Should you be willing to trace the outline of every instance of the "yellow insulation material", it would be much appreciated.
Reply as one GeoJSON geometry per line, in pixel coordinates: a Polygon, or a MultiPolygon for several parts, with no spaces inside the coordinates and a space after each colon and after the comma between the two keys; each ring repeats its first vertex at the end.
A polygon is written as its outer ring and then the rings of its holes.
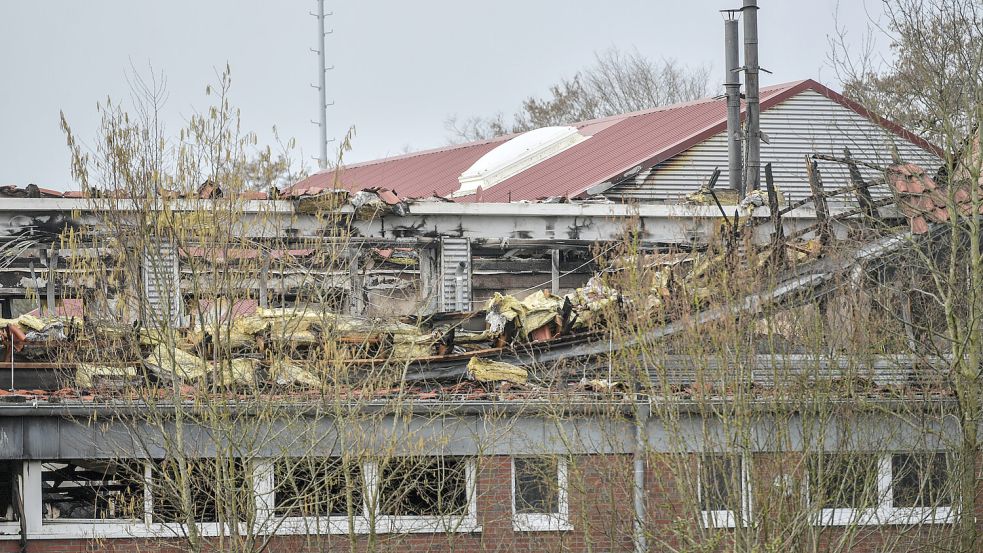
{"type": "Polygon", "coordinates": [[[280,385],[300,385],[315,388],[321,387],[321,381],[316,375],[299,365],[288,360],[278,359],[272,363],[269,370],[271,379],[280,385]]]}
{"type": "Polygon", "coordinates": [[[521,301],[510,295],[503,295],[496,292],[487,303],[485,308],[488,313],[486,318],[493,332],[501,332],[504,328],[506,322],[518,319],[519,335],[528,338],[531,333],[555,320],[563,304],[564,298],[544,290],[540,290],[528,296],[521,301]]]}
{"type": "Polygon", "coordinates": [[[75,383],[78,388],[89,389],[93,388],[96,381],[100,379],[119,380],[128,380],[137,376],[137,370],[135,366],[105,366],[86,364],[80,364],[77,368],[76,372],[75,383]]]}
{"type": "Polygon", "coordinates": [[[197,356],[173,347],[169,347],[164,344],[158,344],[151,352],[145,360],[146,364],[158,372],[168,376],[175,375],[179,378],[186,381],[199,381],[204,379],[208,373],[208,368],[206,362],[197,356]]]}
{"type": "Polygon", "coordinates": [[[42,331],[46,325],[45,321],[38,317],[28,314],[23,314],[16,319],[16,321],[21,327],[37,331],[42,331]]]}
{"type": "Polygon", "coordinates": [[[482,359],[477,357],[472,357],[467,366],[467,370],[470,377],[475,380],[481,382],[493,382],[506,381],[521,384],[525,384],[528,379],[528,372],[524,369],[508,363],[498,361],[482,359]]]}
{"type": "Polygon", "coordinates": [[[540,290],[526,297],[521,303],[524,311],[521,317],[521,335],[528,337],[534,331],[554,321],[562,308],[564,299],[545,290],[540,290]]]}
{"type": "Polygon", "coordinates": [[[257,361],[253,359],[243,358],[227,360],[220,363],[221,369],[218,373],[218,379],[221,384],[228,386],[236,385],[241,386],[252,386],[256,384],[256,371],[257,361]]]}
{"type": "Polygon", "coordinates": [[[431,334],[415,336],[408,334],[393,334],[393,347],[392,351],[394,359],[409,360],[417,358],[431,356],[436,338],[431,334]]]}

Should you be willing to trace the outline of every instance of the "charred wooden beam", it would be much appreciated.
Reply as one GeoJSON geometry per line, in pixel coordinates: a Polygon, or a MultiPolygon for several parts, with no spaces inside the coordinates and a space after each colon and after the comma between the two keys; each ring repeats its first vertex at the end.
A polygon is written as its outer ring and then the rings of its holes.
{"type": "MultiPolygon", "coordinates": [[[[477,258],[472,259],[472,273],[537,273],[547,275],[552,274],[552,259],[531,259],[511,258],[507,259],[477,258]]],[[[563,273],[578,272],[589,273],[593,272],[592,264],[584,265],[584,261],[561,261],[559,265],[559,271],[563,273]]]]}
{"type": "MultiPolygon", "coordinates": [[[[482,296],[481,292],[526,289],[551,289],[552,280],[549,274],[499,274],[472,274],[472,280],[475,297],[482,296]]],[[[562,274],[559,279],[559,289],[575,288],[584,284],[593,273],[580,273],[562,274]]]]}
{"type": "MultiPolygon", "coordinates": [[[[829,222],[832,223],[854,217],[863,213],[863,208],[859,207],[849,210],[843,211],[829,217],[829,222]]],[[[795,240],[815,230],[815,227],[808,227],[796,231],[787,236],[787,240],[795,240]]],[[[873,201],[874,208],[878,208],[893,204],[895,201],[892,196],[873,201]]]]}
{"type": "Polygon", "coordinates": [[[772,164],[768,163],[765,167],[766,184],[769,206],[770,217],[774,230],[773,243],[778,244],[784,240],[784,228],[781,221],[781,215],[777,192],[774,181],[772,169],[772,164]]]}
{"type": "Polygon", "coordinates": [[[856,161],[852,159],[850,152],[848,148],[844,148],[845,161],[848,167],[851,183],[855,189],[855,193],[859,204],[866,216],[872,219],[876,219],[878,214],[874,206],[872,197],[867,184],[864,180],[856,161]]]}
{"type": "Polygon", "coordinates": [[[734,226],[731,222],[722,206],[715,192],[714,187],[721,173],[720,168],[715,168],[710,178],[707,188],[721,215],[728,226],[733,230],[734,226]]]}
{"type": "Polygon", "coordinates": [[[826,200],[823,190],[823,186],[820,173],[817,162],[806,156],[805,160],[807,169],[808,179],[814,202],[816,212],[819,238],[822,245],[826,245],[831,241],[832,235],[830,223],[828,206],[826,200]]]}
{"type": "Polygon", "coordinates": [[[551,249],[551,290],[553,294],[558,294],[560,287],[560,250],[556,249],[551,249]]]}
{"type": "Polygon", "coordinates": [[[819,160],[828,161],[845,164],[853,164],[863,166],[879,172],[883,172],[886,170],[883,166],[851,158],[849,154],[844,158],[822,154],[812,154],[810,157],[815,160],[819,160]]]}
{"type": "Polygon", "coordinates": [[[777,192],[774,181],[771,162],[765,165],[765,177],[769,207],[769,211],[773,229],[771,257],[771,263],[780,263],[784,261],[785,249],[784,245],[785,241],[784,228],[781,219],[780,209],[777,192]]]}

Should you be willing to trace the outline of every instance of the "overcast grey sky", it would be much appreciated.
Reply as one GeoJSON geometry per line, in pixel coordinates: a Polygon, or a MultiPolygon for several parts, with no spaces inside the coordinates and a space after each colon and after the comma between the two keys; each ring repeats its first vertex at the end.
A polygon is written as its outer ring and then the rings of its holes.
{"type": "MultiPolygon", "coordinates": [[[[96,102],[108,96],[120,99],[128,94],[126,75],[131,65],[144,70],[150,65],[166,74],[170,96],[165,112],[169,128],[176,130],[193,108],[207,105],[203,88],[228,61],[232,69],[233,100],[242,110],[244,126],[269,141],[275,124],[283,137],[295,137],[311,167],[317,140],[316,113],[316,56],[309,51],[317,41],[314,0],[24,1],[2,0],[0,10],[0,184],[38,185],[58,189],[72,188],[67,148],[57,120],[62,109],[78,135],[88,141],[94,137],[97,123],[96,102]]],[[[740,5],[740,0],[498,0],[491,2],[452,0],[328,0],[333,31],[327,40],[328,62],[337,68],[328,73],[329,98],[336,104],[328,108],[329,136],[341,136],[350,125],[358,131],[348,161],[371,159],[446,144],[444,122],[448,115],[511,113],[525,96],[544,94],[548,85],[590,63],[594,52],[611,47],[636,48],[645,56],[675,58],[689,65],[712,64],[717,84],[722,63],[722,22],[717,10],[740,5]]],[[[826,62],[828,35],[833,34],[836,0],[760,0],[761,65],[774,73],[763,75],[763,85],[812,77],[836,88],[840,86],[826,62]]],[[[879,11],[878,0],[846,0],[840,7],[840,17],[855,38],[865,31],[868,10],[879,11]]]]}

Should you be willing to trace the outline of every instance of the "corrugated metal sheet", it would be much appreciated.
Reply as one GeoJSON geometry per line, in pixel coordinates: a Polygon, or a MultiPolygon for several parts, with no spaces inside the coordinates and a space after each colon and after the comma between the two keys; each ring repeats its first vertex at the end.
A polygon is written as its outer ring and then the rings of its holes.
{"type": "MultiPolygon", "coordinates": [[[[937,167],[940,163],[939,158],[919,145],[879,126],[873,121],[813,90],[804,90],[762,113],[761,126],[771,143],[761,145],[762,164],[772,162],[776,182],[788,203],[811,195],[804,158],[805,154],[818,153],[843,157],[844,148],[849,148],[854,158],[886,166],[891,163],[892,143],[896,146],[903,159],[927,167],[937,167]]],[[[718,166],[721,170],[720,184],[727,182],[727,147],[725,133],[719,133],[685,152],[653,167],[632,180],[613,187],[605,195],[612,199],[626,199],[642,201],[677,201],[700,187],[718,166]]],[[[819,162],[824,184],[828,188],[849,185],[848,169],[845,165],[827,162],[819,162]]],[[[831,205],[855,205],[851,195],[830,199],[831,205]]],[[[874,198],[890,194],[886,186],[870,188],[874,198]]],[[[862,166],[861,171],[867,180],[884,176],[862,166]]]]}
{"type": "Polygon", "coordinates": [[[146,313],[144,313],[144,325],[153,327],[165,321],[172,326],[180,326],[182,315],[182,299],[180,293],[180,286],[177,255],[176,249],[167,241],[159,241],[153,249],[149,246],[144,250],[142,271],[145,299],[146,313]]]}
{"type": "Polygon", "coordinates": [[[472,288],[471,284],[472,276],[472,270],[470,240],[466,238],[458,238],[442,237],[441,242],[440,271],[441,293],[441,311],[465,311],[471,309],[472,288]]]}

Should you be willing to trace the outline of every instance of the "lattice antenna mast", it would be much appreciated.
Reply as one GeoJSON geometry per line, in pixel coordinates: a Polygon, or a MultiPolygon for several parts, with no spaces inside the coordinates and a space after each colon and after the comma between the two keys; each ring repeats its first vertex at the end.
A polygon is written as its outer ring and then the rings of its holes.
{"type": "Polygon", "coordinates": [[[318,89],[318,103],[319,121],[311,121],[319,127],[319,151],[318,162],[321,169],[326,169],[328,165],[327,146],[333,139],[328,140],[327,131],[327,106],[334,105],[334,101],[328,102],[326,92],[326,75],[327,71],[334,69],[334,65],[326,66],[325,39],[327,35],[333,33],[333,29],[325,31],[325,20],[327,16],[331,16],[334,12],[325,12],[324,5],[324,0],[317,0],[318,13],[311,13],[318,21],[318,32],[317,49],[310,50],[318,55],[318,85],[310,85],[318,89]]]}

